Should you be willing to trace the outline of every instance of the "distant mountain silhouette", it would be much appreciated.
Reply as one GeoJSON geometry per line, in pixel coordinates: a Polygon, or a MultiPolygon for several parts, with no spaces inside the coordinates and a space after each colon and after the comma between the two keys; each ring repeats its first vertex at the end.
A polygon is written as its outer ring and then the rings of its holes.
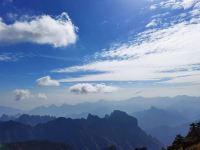
{"type": "Polygon", "coordinates": [[[142,130],[140,128],[137,123],[137,119],[121,111],[115,111],[108,115],[103,118],[89,114],[87,119],[74,119],[58,118],[49,122],[37,125],[33,127],[19,123],[11,121],[7,122],[0,122],[0,142],[16,142],[30,140],[47,140],[57,142],[62,142],[71,146],[78,150],[87,150],[85,149],[97,150],[102,149],[111,145],[116,145],[116,148],[120,150],[132,150],[137,147],[145,146],[152,150],[156,150],[160,149],[160,145],[158,141],[149,136],[142,130]]]}
{"type": "Polygon", "coordinates": [[[4,114],[4,116],[3,114],[0,118],[0,121],[12,121],[10,120],[26,124],[33,126],[34,126],[40,123],[45,123],[52,120],[56,119],[56,117],[48,116],[31,115],[25,114],[17,116],[9,116],[4,114]]]}
{"type": "Polygon", "coordinates": [[[45,107],[43,106],[32,109],[29,113],[29,114],[38,115],[50,115],[60,117],[82,118],[82,117],[86,118],[88,113],[91,113],[99,116],[102,117],[106,114],[110,113],[114,110],[121,110],[126,112],[130,114],[132,114],[136,112],[143,111],[149,109],[149,107],[154,106],[154,107],[166,110],[174,111],[178,112],[181,116],[184,116],[187,121],[187,122],[195,120],[199,118],[200,114],[200,110],[198,106],[200,105],[200,97],[182,96],[177,96],[175,97],[155,97],[151,98],[137,97],[131,98],[127,100],[115,101],[105,101],[101,100],[96,102],[87,102],[81,103],[74,105],[64,104],[60,106],[53,105],[45,107]]]}
{"type": "Polygon", "coordinates": [[[158,127],[163,126],[175,126],[180,124],[184,124],[182,123],[187,122],[187,119],[185,118],[177,112],[176,111],[160,109],[152,106],[151,108],[146,110],[134,113],[133,112],[133,116],[135,116],[138,120],[140,128],[141,126],[144,129],[149,129],[158,127]]]}
{"type": "MultiPolygon", "coordinates": [[[[53,105],[49,106],[43,106],[35,108],[27,112],[26,113],[26,114],[37,115],[47,115],[61,117],[82,118],[82,117],[86,118],[88,113],[91,113],[99,116],[102,117],[107,113],[108,114],[112,112],[114,110],[121,110],[131,114],[136,112],[145,110],[152,106],[162,109],[169,110],[177,111],[178,113],[186,118],[188,122],[191,121],[198,119],[200,115],[200,110],[198,106],[200,105],[200,97],[185,96],[183,95],[184,96],[168,97],[154,97],[152,98],[136,97],[125,100],[117,101],[106,101],[102,100],[95,102],[87,102],[81,103],[74,105],[64,104],[60,106],[53,105]]],[[[10,115],[23,114],[24,112],[20,110],[8,107],[0,107],[0,115],[5,114],[10,115]]]]}
{"type": "Polygon", "coordinates": [[[50,115],[60,117],[80,118],[86,118],[89,112],[90,113],[95,114],[102,117],[107,113],[111,113],[114,109],[115,107],[112,106],[113,104],[107,101],[97,101],[99,102],[92,103],[86,102],[74,105],[72,105],[64,104],[60,106],[52,105],[47,107],[43,106],[32,109],[29,113],[29,114],[38,115],[50,115]],[[105,111],[102,111],[103,110],[105,111]]]}
{"type": "Polygon", "coordinates": [[[177,111],[160,109],[155,107],[151,107],[150,109],[135,113],[133,115],[137,117],[139,124],[139,126],[143,128],[146,132],[156,138],[165,146],[167,146],[172,143],[173,140],[176,135],[179,134],[186,135],[188,126],[192,122],[187,122],[187,119],[186,119],[181,115],[177,111]]]}
{"type": "Polygon", "coordinates": [[[173,126],[175,127],[166,126],[162,126],[156,127],[145,131],[148,133],[159,140],[163,145],[163,146],[167,146],[171,144],[174,139],[174,137],[178,134],[186,135],[188,127],[189,124],[181,124],[183,125],[173,126]]]}
{"type": "Polygon", "coordinates": [[[4,114],[10,115],[14,115],[22,113],[22,110],[21,110],[14,108],[2,106],[0,106],[0,116],[2,116],[4,114]]]}
{"type": "Polygon", "coordinates": [[[19,115],[10,115],[4,114],[0,117],[0,121],[7,121],[14,120],[20,116],[21,115],[17,116],[19,115]]]}
{"type": "Polygon", "coordinates": [[[190,122],[189,122],[175,126],[168,126],[170,125],[156,127],[145,131],[148,133],[159,140],[164,146],[167,146],[171,144],[174,139],[174,137],[178,134],[182,134],[180,135],[186,136],[186,135],[188,131],[188,126],[194,122],[199,122],[199,120],[194,121],[190,122]]]}

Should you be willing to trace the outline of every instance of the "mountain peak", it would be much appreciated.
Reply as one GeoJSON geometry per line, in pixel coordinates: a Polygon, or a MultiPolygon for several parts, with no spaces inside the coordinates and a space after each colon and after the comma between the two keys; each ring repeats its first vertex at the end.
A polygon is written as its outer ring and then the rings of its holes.
{"type": "Polygon", "coordinates": [[[124,124],[137,126],[138,122],[137,124],[137,119],[132,116],[129,115],[125,112],[118,110],[114,110],[110,115],[109,119],[110,119],[115,122],[119,123],[123,123],[124,124]]]}
{"type": "Polygon", "coordinates": [[[87,119],[88,120],[93,120],[96,119],[94,120],[99,119],[99,117],[95,115],[93,115],[89,113],[87,119]]]}
{"type": "Polygon", "coordinates": [[[0,123],[0,141],[11,142],[19,141],[23,141],[31,139],[41,139],[58,142],[65,142],[65,144],[70,145],[75,149],[84,149],[82,150],[91,149],[98,149],[104,148],[115,143],[118,148],[129,150],[139,145],[140,146],[146,146],[150,149],[156,150],[160,148],[160,144],[155,140],[149,136],[137,126],[137,120],[133,117],[128,115],[128,114],[118,110],[112,112],[109,116],[103,118],[90,114],[89,114],[87,119],[73,119],[60,117],[53,120],[45,123],[41,123],[35,126],[30,126],[12,122],[8,127],[8,123],[0,123]],[[130,145],[127,147],[127,143],[130,145]],[[9,128],[12,127],[12,130],[9,128]],[[10,125],[14,124],[13,126],[10,125]]]}
{"type": "Polygon", "coordinates": [[[114,110],[110,115],[110,117],[115,117],[115,116],[119,117],[122,116],[120,117],[127,116],[129,115],[125,112],[118,110],[114,110]]]}

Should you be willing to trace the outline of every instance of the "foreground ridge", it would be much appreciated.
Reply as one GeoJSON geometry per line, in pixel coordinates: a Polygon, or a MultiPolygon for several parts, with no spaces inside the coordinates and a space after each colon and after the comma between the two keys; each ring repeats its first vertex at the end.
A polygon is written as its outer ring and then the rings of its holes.
{"type": "Polygon", "coordinates": [[[43,141],[44,140],[55,142],[60,142],[71,146],[77,150],[100,150],[110,146],[115,145],[117,149],[122,150],[133,150],[138,147],[146,147],[150,150],[159,150],[161,146],[159,142],[144,132],[138,125],[137,119],[131,116],[124,112],[118,110],[114,110],[111,114],[101,118],[97,116],[89,114],[87,119],[82,119],[58,118],[45,123],[41,123],[35,126],[31,126],[26,124],[20,123],[13,121],[4,122],[0,122],[0,143],[6,143],[21,142],[35,140],[43,141]]]}

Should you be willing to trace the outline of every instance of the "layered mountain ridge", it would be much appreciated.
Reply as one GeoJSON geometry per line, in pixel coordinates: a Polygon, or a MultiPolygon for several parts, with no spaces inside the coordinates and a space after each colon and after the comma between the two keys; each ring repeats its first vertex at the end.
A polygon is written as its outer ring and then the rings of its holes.
{"type": "Polygon", "coordinates": [[[20,123],[14,121],[0,122],[0,143],[11,142],[16,142],[34,140],[46,140],[56,142],[61,142],[71,146],[75,149],[80,150],[84,150],[88,149],[97,150],[102,149],[111,145],[116,145],[118,150],[132,150],[138,147],[145,146],[152,150],[157,150],[161,147],[158,141],[145,133],[138,125],[137,119],[121,111],[115,110],[109,115],[107,115],[103,118],[93,115],[89,114],[87,119],[68,119],[61,117],[45,123],[41,123],[35,126],[31,126],[26,124],[20,123]]]}

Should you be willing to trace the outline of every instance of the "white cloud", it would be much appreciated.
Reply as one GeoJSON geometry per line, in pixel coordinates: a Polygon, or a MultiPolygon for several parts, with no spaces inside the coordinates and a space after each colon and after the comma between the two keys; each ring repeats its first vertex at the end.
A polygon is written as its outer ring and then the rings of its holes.
{"type": "Polygon", "coordinates": [[[29,90],[25,89],[16,89],[14,92],[15,100],[18,101],[31,98],[32,96],[31,92],[29,90]]]}
{"type": "MultiPolygon", "coordinates": [[[[96,54],[97,60],[91,62],[85,65],[75,66],[54,70],[54,72],[61,73],[68,72],[91,71],[98,71],[103,73],[97,74],[90,74],[75,78],[70,78],[58,80],[61,82],[71,82],[76,81],[80,82],[82,81],[86,82],[93,81],[137,81],[156,80],[160,80],[164,78],[176,78],[182,76],[193,76],[199,74],[200,72],[198,69],[193,69],[189,67],[195,64],[200,64],[200,41],[199,43],[200,35],[200,18],[198,17],[188,21],[183,21],[165,28],[159,29],[151,29],[139,34],[137,39],[127,44],[126,43],[116,48],[116,47],[106,51],[101,52],[96,54]],[[185,67],[186,65],[190,68],[186,71],[169,72],[167,73],[165,72],[166,70],[177,69],[185,67]]],[[[185,83],[183,77],[182,79],[182,83],[185,83]]]]}
{"type": "Polygon", "coordinates": [[[182,5],[184,9],[188,9],[192,7],[198,2],[200,1],[198,0],[183,0],[182,5]]]}
{"type": "Polygon", "coordinates": [[[38,93],[37,96],[38,98],[43,99],[47,99],[47,95],[43,93],[38,93]]]}
{"type": "Polygon", "coordinates": [[[0,54],[0,61],[7,62],[12,62],[17,61],[22,58],[24,57],[24,55],[20,53],[3,53],[5,54],[0,54]]]}
{"type": "Polygon", "coordinates": [[[54,18],[48,15],[44,15],[33,17],[29,17],[22,21],[21,20],[17,21],[16,21],[12,24],[6,24],[1,18],[0,21],[0,42],[18,43],[21,42],[30,42],[40,44],[49,44],[54,46],[55,47],[60,47],[67,46],[67,45],[75,43],[77,39],[76,30],[77,30],[66,13],[62,13],[61,15],[54,18]]]}
{"type": "Polygon", "coordinates": [[[59,86],[60,85],[59,81],[51,79],[51,77],[50,76],[46,76],[41,78],[40,78],[36,80],[37,84],[40,86],[59,86]]]}
{"type": "Polygon", "coordinates": [[[164,81],[163,83],[172,84],[176,83],[177,84],[183,83],[190,84],[196,85],[194,84],[199,85],[200,83],[200,74],[194,74],[196,75],[182,76],[175,78],[171,79],[173,80],[164,81]]]}
{"type": "Polygon", "coordinates": [[[9,56],[5,55],[0,55],[0,61],[9,61],[13,59],[9,56]]]}
{"type": "Polygon", "coordinates": [[[156,5],[151,5],[150,8],[150,10],[154,10],[158,8],[157,7],[156,5]]]}
{"type": "Polygon", "coordinates": [[[96,84],[84,83],[80,83],[75,85],[74,85],[69,88],[70,92],[78,94],[82,94],[97,93],[111,93],[117,90],[117,88],[112,86],[108,86],[104,84],[96,84]]]}
{"type": "Polygon", "coordinates": [[[191,8],[195,6],[195,3],[196,5],[199,1],[200,3],[200,0],[165,0],[167,1],[162,1],[159,5],[160,7],[165,8],[180,9],[184,9],[186,10],[191,8]]]}
{"type": "Polygon", "coordinates": [[[156,27],[158,24],[158,20],[154,19],[146,25],[147,28],[154,27],[156,27]]]}
{"type": "Polygon", "coordinates": [[[47,99],[47,98],[46,94],[42,93],[38,93],[37,95],[37,93],[35,94],[30,91],[31,90],[25,89],[18,89],[14,90],[14,99],[17,101],[25,100],[34,98],[43,99],[47,99]]]}
{"type": "Polygon", "coordinates": [[[200,0],[199,2],[195,4],[194,8],[200,9],[200,0]]]}
{"type": "Polygon", "coordinates": [[[186,3],[192,4],[191,9],[183,10],[175,15],[171,15],[171,12],[168,10],[162,14],[154,15],[153,19],[152,28],[157,20],[161,22],[160,27],[156,28],[147,29],[143,32],[138,34],[134,40],[117,46],[94,54],[94,58],[86,64],[53,70],[54,73],[80,72],[85,71],[96,71],[101,73],[87,74],[79,77],[60,79],[59,82],[76,82],[105,81],[148,81],[148,80],[166,83],[185,84],[190,84],[199,83],[200,71],[200,41],[199,43],[200,35],[200,20],[199,1],[190,1],[188,2],[180,0],[168,0],[161,3],[162,7],[170,7],[175,8],[174,4],[183,8],[183,1],[186,8],[186,3]],[[167,81],[162,79],[172,79],[167,81]],[[165,15],[169,15],[166,18],[165,15]]]}

